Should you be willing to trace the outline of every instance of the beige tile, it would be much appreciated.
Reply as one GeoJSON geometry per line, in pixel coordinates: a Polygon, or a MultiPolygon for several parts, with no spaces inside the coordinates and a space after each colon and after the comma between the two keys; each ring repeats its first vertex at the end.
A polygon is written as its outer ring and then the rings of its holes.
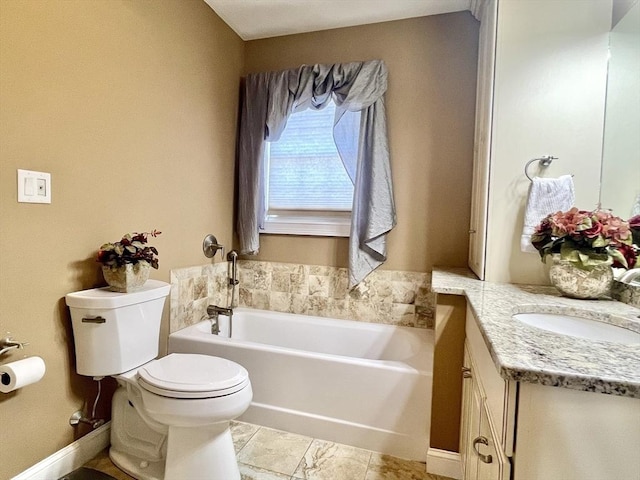
{"type": "Polygon", "coordinates": [[[291,276],[288,271],[282,272],[278,271],[274,271],[272,275],[272,279],[271,290],[274,292],[278,292],[289,293],[291,286],[291,276]]]}
{"type": "Polygon", "coordinates": [[[304,456],[294,474],[294,479],[309,480],[364,480],[371,452],[353,447],[320,440],[314,440],[304,456]]]}
{"type": "Polygon", "coordinates": [[[180,280],[179,285],[179,301],[181,305],[185,305],[188,303],[193,301],[194,283],[194,278],[188,278],[186,279],[180,280]]]}
{"type": "Polygon", "coordinates": [[[239,462],[271,471],[287,475],[292,475],[311,443],[311,438],[285,432],[261,427],[252,437],[238,455],[239,462]]]}
{"type": "Polygon", "coordinates": [[[308,282],[309,294],[311,296],[316,296],[327,297],[329,292],[329,278],[331,277],[326,276],[316,275],[310,274],[308,282]]]}
{"type": "Polygon", "coordinates": [[[194,278],[193,289],[193,300],[203,299],[207,297],[208,293],[208,278],[205,276],[199,276],[194,278]]]}
{"type": "Polygon", "coordinates": [[[108,455],[108,449],[105,449],[83,466],[105,473],[113,477],[117,480],[136,480],[118,468],[113,464],[108,455]]]}
{"type": "Polygon", "coordinates": [[[426,465],[421,462],[406,460],[376,453],[372,453],[371,458],[365,480],[451,480],[443,477],[426,473],[426,465]]]}
{"type": "Polygon", "coordinates": [[[269,310],[280,312],[292,312],[292,296],[290,293],[276,292],[271,292],[269,296],[269,310]]]}
{"type": "Polygon", "coordinates": [[[235,421],[231,421],[230,428],[236,453],[238,453],[246,444],[254,434],[258,431],[260,427],[256,425],[235,421]]]}
{"type": "Polygon", "coordinates": [[[294,294],[307,295],[309,290],[308,281],[308,273],[304,269],[300,269],[300,272],[292,273],[290,275],[290,293],[294,294]]]}
{"type": "Polygon", "coordinates": [[[416,297],[416,293],[414,288],[414,284],[410,282],[395,281],[391,282],[390,289],[392,293],[393,297],[393,302],[395,303],[410,304],[415,302],[416,297]]]}
{"type": "Polygon", "coordinates": [[[260,290],[253,290],[252,295],[252,303],[251,307],[253,308],[267,310],[269,309],[269,292],[260,290]]]}
{"type": "Polygon", "coordinates": [[[291,478],[289,475],[285,475],[273,472],[253,466],[240,463],[239,468],[241,476],[241,480],[288,480],[291,478]]]}

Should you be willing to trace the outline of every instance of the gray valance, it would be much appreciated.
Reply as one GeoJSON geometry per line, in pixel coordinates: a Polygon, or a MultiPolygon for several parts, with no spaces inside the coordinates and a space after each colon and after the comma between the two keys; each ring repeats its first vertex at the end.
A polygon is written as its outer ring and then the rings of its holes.
{"type": "Polygon", "coordinates": [[[346,170],[354,184],[354,198],[352,211],[349,258],[350,287],[355,286],[371,272],[386,260],[386,234],[397,224],[393,195],[387,136],[385,108],[383,96],[387,88],[387,68],[382,60],[341,64],[304,66],[296,69],[247,75],[242,106],[239,145],[238,231],[241,254],[257,253],[259,248],[259,231],[265,216],[263,188],[263,158],[265,141],[277,141],[285,128],[290,113],[310,108],[320,109],[333,98],[336,108],[334,123],[334,140],[346,170]]]}

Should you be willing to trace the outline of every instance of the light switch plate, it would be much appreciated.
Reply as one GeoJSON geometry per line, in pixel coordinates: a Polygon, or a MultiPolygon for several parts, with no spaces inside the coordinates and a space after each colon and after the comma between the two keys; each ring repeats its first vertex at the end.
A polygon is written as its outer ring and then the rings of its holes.
{"type": "Polygon", "coordinates": [[[51,203],[51,174],[49,173],[17,169],[17,180],[18,202],[23,203],[51,203]]]}

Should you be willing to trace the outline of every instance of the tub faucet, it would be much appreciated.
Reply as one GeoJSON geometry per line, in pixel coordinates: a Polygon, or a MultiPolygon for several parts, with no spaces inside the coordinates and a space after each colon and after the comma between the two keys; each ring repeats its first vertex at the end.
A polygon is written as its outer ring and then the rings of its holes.
{"type": "Polygon", "coordinates": [[[228,308],[222,307],[215,305],[209,305],[207,308],[208,317],[211,321],[211,333],[217,335],[220,333],[219,316],[221,314],[229,317],[230,327],[230,332],[229,336],[231,336],[231,328],[233,312],[233,308],[228,308]]]}

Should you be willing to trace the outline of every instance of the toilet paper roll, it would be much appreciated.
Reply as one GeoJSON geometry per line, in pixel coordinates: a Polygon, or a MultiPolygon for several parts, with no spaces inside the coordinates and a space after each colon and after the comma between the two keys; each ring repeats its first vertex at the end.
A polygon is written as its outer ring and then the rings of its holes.
{"type": "Polygon", "coordinates": [[[44,376],[46,369],[44,361],[42,358],[35,356],[8,363],[0,366],[0,392],[4,393],[8,393],[25,386],[29,385],[38,381],[44,376]]]}

